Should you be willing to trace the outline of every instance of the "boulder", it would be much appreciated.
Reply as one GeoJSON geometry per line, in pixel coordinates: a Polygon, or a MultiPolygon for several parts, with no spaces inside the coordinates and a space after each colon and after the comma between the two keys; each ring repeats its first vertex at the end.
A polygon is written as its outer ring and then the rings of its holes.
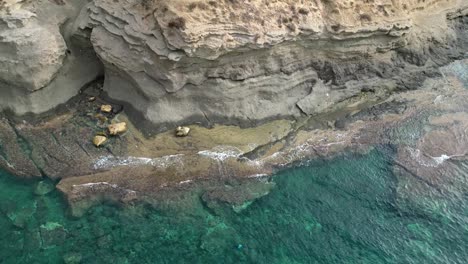
{"type": "Polygon", "coordinates": [[[47,194],[51,192],[55,189],[55,187],[51,182],[47,181],[41,181],[36,184],[36,187],[34,191],[35,194],[38,195],[42,196],[47,194]]]}
{"type": "Polygon", "coordinates": [[[334,106],[343,101],[354,96],[355,96],[361,92],[359,88],[339,90],[333,90],[328,86],[319,81],[313,88],[313,92],[309,95],[297,102],[297,107],[301,109],[305,113],[309,115],[313,115],[325,112],[325,111],[329,110],[334,106]]]}
{"type": "Polygon", "coordinates": [[[108,131],[110,135],[114,136],[122,134],[127,131],[127,126],[126,122],[121,122],[113,124],[112,124],[108,126],[108,131]]]}
{"type": "Polygon", "coordinates": [[[8,109],[19,115],[30,113],[42,113],[64,103],[77,94],[82,87],[102,74],[102,66],[92,48],[86,48],[80,43],[70,40],[76,36],[75,29],[68,27],[75,20],[85,1],[70,1],[62,5],[56,4],[46,0],[39,0],[34,2],[18,1],[10,1],[5,8],[0,7],[0,111],[8,109]]]}
{"type": "Polygon", "coordinates": [[[93,144],[97,147],[99,147],[103,145],[103,144],[107,142],[107,137],[100,135],[96,135],[93,139],[93,144]]]}
{"type": "Polygon", "coordinates": [[[103,105],[100,107],[100,111],[104,113],[111,113],[113,108],[112,107],[111,105],[103,105]]]}
{"type": "Polygon", "coordinates": [[[66,239],[67,232],[64,227],[60,224],[55,222],[48,222],[40,226],[40,232],[42,240],[43,245],[43,248],[49,248],[55,246],[61,245],[63,244],[65,239],[66,239]]]}
{"type": "Polygon", "coordinates": [[[44,87],[53,80],[62,66],[66,55],[66,44],[58,29],[49,28],[38,23],[36,14],[26,10],[19,9],[0,16],[0,48],[0,79],[9,84],[28,91],[35,91],[44,87]]]}
{"type": "Polygon", "coordinates": [[[82,255],[79,253],[78,253],[71,252],[64,255],[63,258],[65,264],[80,264],[82,259],[82,255]]]}
{"type": "Polygon", "coordinates": [[[257,179],[249,179],[231,183],[231,185],[217,186],[203,193],[201,198],[205,206],[218,215],[222,215],[231,211],[239,213],[246,209],[256,200],[270,193],[270,191],[274,188],[275,184],[271,182],[257,179]]]}
{"type": "Polygon", "coordinates": [[[7,216],[10,220],[13,225],[19,228],[27,228],[29,223],[32,221],[34,221],[33,216],[36,211],[35,205],[31,206],[32,205],[27,205],[20,208],[18,208],[14,211],[9,212],[6,214],[7,216]]]}
{"type": "Polygon", "coordinates": [[[188,127],[182,127],[180,126],[176,128],[176,136],[179,137],[184,137],[188,136],[189,133],[191,129],[188,127]]]}

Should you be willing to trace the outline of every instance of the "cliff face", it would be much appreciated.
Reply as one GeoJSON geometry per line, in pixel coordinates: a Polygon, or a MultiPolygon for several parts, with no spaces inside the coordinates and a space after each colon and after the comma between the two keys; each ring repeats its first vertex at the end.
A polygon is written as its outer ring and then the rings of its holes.
{"type": "Polygon", "coordinates": [[[424,53],[438,43],[448,43],[456,40],[456,35],[445,15],[460,8],[461,1],[432,1],[423,3],[419,1],[356,1],[307,1],[301,4],[293,1],[120,1],[117,6],[114,1],[93,1],[90,7],[90,25],[93,29],[92,42],[106,69],[106,82],[104,88],[111,98],[130,103],[149,120],[159,125],[183,121],[242,123],[252,124],[260,120],[281,116],[298,116],[302,113],[315,114],[348,97],[357,95],[363,90],[376,90],[406,88],[400,80],[404,79],[405,65],[418,64],[425,67],[430,57],[442,54],[424,53]],[[354,84],[352,80],[372,83],[370,88],[354,84]]]}
{"type": "Polygon", "coordinates": [[[130,105],[160,130],[164,130],[178,123],[205,123],[255,124],[260,121],[277,117],[311,115],[325,111],[341,100],[366,92],[384,93],[396,89],[415,89],[425,77],[436,74],[433,69],[465,55],[465,31],[456,18],[467,14],[467,3],[462,0],[405,1],[401,0],[362,1],[336,0],[297,1],[291,0],[272,1],[260,0],[191,1],[183,0],[96,0],[88,2],[62,1],[39,1],[34,4],[26,1],[21,8],[3,13],[0,19],[3,23],[0,40],[0,62],[8,71],[0,71],[0,90],[6,99],[0,102],[1,108],[9,108],[20,114],[27,112],[43,112],[73,96],[83,84],[100,74],[100,65],[93,56],[94,50],[106,69],[104,89],[110,98],[130,105]],[[9,59],[11,46],[16,47],[15,59],[9,59]],[[12,37],[23,32],[33,32],[26,36],[12,37]],[[12,15],[20,23],[10,23],[12,15]]]}

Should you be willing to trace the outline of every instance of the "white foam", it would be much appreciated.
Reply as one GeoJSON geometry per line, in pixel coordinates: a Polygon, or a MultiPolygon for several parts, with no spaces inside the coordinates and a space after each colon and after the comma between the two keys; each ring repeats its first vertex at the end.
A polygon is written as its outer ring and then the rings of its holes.
{"type": "Polygon", "coordinates": [[[443,95],[439,95],[434,99],[433,103],[434,101],[434,104],[439,104],[443,101],[444,97],[443,95]]]}
{"type": "Polygon", "coordinates": [[[270,176],[267,174],[253,174],[255,175],[251,175],[246,178],[262,178],[270,176]]]}
{"type": "Polygon", "coordinates": [[[450,155],[442,154],[441,156],[437,157],[428,157],[423,156],[420,150],[418,149],[414,149],[409,147],[407,148],[412,158],[417,161],[420,165],[427,167],[437,167],[441,165],[446,161],[451,159],[451,158],[459,156],[464,156],[462,155],[454,154],[456,155],[450,155]]]}
{"type": "Polygon", "coordinates": [[[5,160],[7,166],[11,169],[15,169],[15,167],[7,161],[5,160]]]}
{"type": "Polygon", "coordinates": [[[157,167],[164,168],[169,166],[179,161],[181,156],[184,154],[179,154],[177,155],[170,155],[157,158],[137,157],[130,156],[126,157],[103,156],[94,162],[93,168],[97,170],[100,169],[109,169],[115,167],[125,166],[144,165],[149,165],[157,167]]]}
{"type": "Polygon", "coordinates": [[[344,141],[341,141],[337,142],[331,142],[327,144],[323,145],[327,147],[335,145],[341,145],[347,143],[344,141]]]}
{"type": "Polygon", "coordinates": [[[196,154],[204,156],[220,161],[225,161],[226,159],[233,158],[238,158],[242,153],[238,148],[230,146],[218,146],[211,150],[206,150],[200,151],[196,154]]]}
{"type": "Polygon", "coordinates": [[[180,185],[187,184],[192,182],[192,180],[187,180],[179,182],[180,185]]]}
{"type": "Polygon", "coordinates": [[[88,187],[86,188],[97,186],[107,185],[113,188],[118,188],[118,185],[114,184],[111,184],[107,182],[96,182],[94,183],[86,183],[77,185],[73,185],[73,187],[88,187]]]}
{"type": "Polygon", "coordinates": [[[439,165],[443,163],[447,160],[451,159],[451,156],[449,156],[444,154],[439,157],[432,157],[432,159],[437,163],[435,164],[439,165]]]}

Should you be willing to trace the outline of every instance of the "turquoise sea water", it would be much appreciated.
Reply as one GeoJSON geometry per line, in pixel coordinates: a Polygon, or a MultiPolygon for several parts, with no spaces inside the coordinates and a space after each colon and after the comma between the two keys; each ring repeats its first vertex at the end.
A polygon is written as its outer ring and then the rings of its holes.
{"type": "Polygon", "coordinates": [[[144,205],[124,209],[106,205],[93,208],[82,218],[74,219],[67,216],[66,207],[56,190],[44,196],[34,195],[35,183],[19,181],[4,173],[0,173],[0,263],[217,263],[370,263],[466,263],[468,259],[468,229],[466,220],[468,208],[463,208],[458,217],[446,219],[421,213],[417,210],[408,210],[408,206],[398,206],[397,179],[392,172],[393,153],[390,149],[382,147],[364,155],[346,154],[329,161],[311,161],[300,166],[282,171],[272,179],[277,185],[270,194],[257,200],[239,214],[227,209],[216,215],[201,204],[191,210],[160,211],[144,205]]]}

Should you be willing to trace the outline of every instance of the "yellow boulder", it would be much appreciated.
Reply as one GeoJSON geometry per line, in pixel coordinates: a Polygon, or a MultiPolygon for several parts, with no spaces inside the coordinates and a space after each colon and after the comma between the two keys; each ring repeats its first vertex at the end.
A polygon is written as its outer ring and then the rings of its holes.
{"type": "Polygon", "coordinates": [[[93,139],[93,143],[96,147],[100,147],[101,146],[107,141],[107,137],[100,135],[96,135],[93,139]]]}
{"type": "Polygon", "coordinates": [[[127,124],[125,122],[122,122],[118,123],[112,124],[108,126],[108,130],[109,134],[115,136],[115,135],[119,135],[127,131],[127,124]]]}
{"type": "Polygon", "coordinates": [[[110,105],[102,105],[100,109],[102,113],[103,112],[106,113],[110,113],[112,110],[112,106],[110,105]]]}
{"type": "Polygon", "coordinates": [[[176,128],[176,136],[180,137],[184,137],[188,136],[189,132],[190,132],[190,128],[188,127],[184,127],[180,126],[176,128]]]}

